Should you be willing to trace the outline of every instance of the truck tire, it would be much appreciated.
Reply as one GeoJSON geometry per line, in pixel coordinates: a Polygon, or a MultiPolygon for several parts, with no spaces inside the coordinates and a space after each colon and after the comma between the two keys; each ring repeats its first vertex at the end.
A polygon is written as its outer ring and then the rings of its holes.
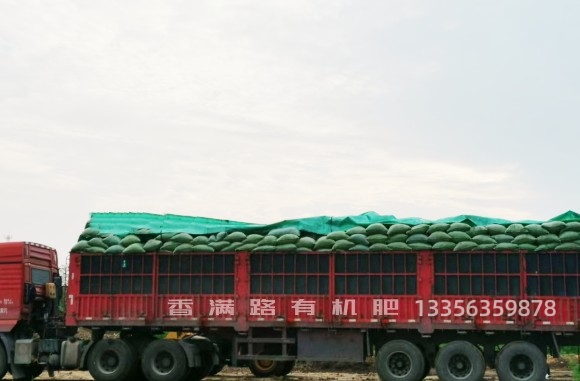
{"type": "Polygon", "coordinates": [[[289,374],[293,369],[295,365],[295,361],[284,361],[280,363],[279,369],[275,372],[274,376],[285,376],[289,374]]]}
{"type": "Polygon", "coordinates": [[[262,378],[274,376],[278,373],[283,365],[282,362],[270,360],[251,360],[248,366],[253,375],[258,378],[262,378]]]}
{"type": "Polygon", "coordinates": [[[421,379],[425,370],[425,359],[423,354],[419,348],[411,342],[404,340],[393,340],[384,344],[377,353],[376,360],[376,364],[377,372],[381,381],[416,381],[421,379]]]}
{"type": "Polygon", "coordinates": [[[8,366],[7,355],[6,351],[2,343],[0,341],[0,380],[3,379],[6,374],[8,370],[8,366]]]}
{"type": "Polygon", "coordinates": [[[436,369],[440,381],[482,381],[486,367],[484,358],[481,351],[477,347],[470,343],[465,341],[458,340],[449,343],[440,350],[436,359],[436,369]]]}
{"type": "Polygon", "coordinates": [[[134,348],[123,339],[103,339],[96,343],[89,354],[88,367],[89,372],[96,381],[109,381],[128,380],[135,374],[138,364],[137,360],[138,356],[134,348]]]}
{"type": "Polygon", "coordinates": [[[153,340],[145,349],[142,356],[141,363],[142,370],[147,380],[152,381],[176,381],[185,380],[189,373],[189,369],[187,365],[187,360],[185,352],[177,342],[172,340],[153,340]]]}
{"type": "Polygon", "coordinates": [[[544,380],[548,371],[546,357],[537,346],[531,343],[523,341],[514,341],[504,346],[498,354],[496,365],[498,377],[500,381],[539,381],[544,380]]]}
{"type": "Polygon", "coordinates": [[[200,367],[190,368],[188,374],[187,380],[192,381],[199,381],[206,377],[210,375],[214,368],[213,361],[213,353],[206,351],[200,353],[201,360],[202,364],[200,367]]]}

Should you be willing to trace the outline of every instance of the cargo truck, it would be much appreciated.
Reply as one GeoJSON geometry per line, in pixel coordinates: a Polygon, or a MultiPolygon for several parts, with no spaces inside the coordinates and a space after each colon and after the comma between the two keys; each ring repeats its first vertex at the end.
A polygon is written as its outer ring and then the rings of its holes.
{"type": "MultiPolygon", "coordinates": [[[[159,241],[163,244],[150,251],[133,249],[115,254],[87,247],[70,252],[67,291],[65,296],[55,250],[42,245],[22,242],[0,243],[0,377],[10,371],[16,379],[30,380],[45,370],[75,369],[88,370],[96,381],[146,379],[151,381],[198,380],[219,372],[224,366],[247,366],[257,378],[290,374],[296,361],[329,361],[362,362],[373,356],[381,381],[415,381],[423,379],[433,367],[442,381],[481,381],[485,367],[495,368],[501,381],[542,381],[548,372],[546,354],[557,355],[561,345],[578,345],[580,317],[580,250],[450,249],[401,250],[383,249],[341,249],[291,248],[284,243],[241,249],[242,239],[236,249],[209,250],[210,242],[234,233],[191,234],[190,238],[205,237],[176,251],[161,248],[179,233],[165,234],[133,224],[125,235],[140,238],[142,242],[159,241]],[[66,315],[57,308],[63,299],[66,303],[66,315]],[[91,333],[88,337],[79,337],[79,329],[91,333]],[[167,337],[169,331],[180,333],[167,337]]],[[[91,224],[80,237],[94,246],[112,234],[91,224]]],[[[243,233],[246,241],[251,234],[276,237],[272,230],[251,226],[243,233]]],[[[361,229],[337,229],[345,234],[334,234],[348,240],[361,229]]],[[[291,233],[279,231],[277,239],[291,233]]],[[[119,242],[109,245],[129,248],[119,242]]],[[[407,238],[413,235],[408,223],[407,238]]]]}

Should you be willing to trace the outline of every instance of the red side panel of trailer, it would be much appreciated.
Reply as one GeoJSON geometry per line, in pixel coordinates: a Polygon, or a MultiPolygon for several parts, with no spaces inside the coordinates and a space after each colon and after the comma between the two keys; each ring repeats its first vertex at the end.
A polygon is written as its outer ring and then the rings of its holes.
{"type": "Polygon", "coordinates": [[[468,252],[390,252],[325,252],[283,253],[279,252],[229,253],[134,254],[130,255],[72,254],[71,259],[67,323],[73,325],[192,327],[230,326],[240,331],[259,326],[298,327],[416,329],[426,334],[438,329],[469,330],[548,330],[573,331],[578,329],[580,253],[468,252]]]}

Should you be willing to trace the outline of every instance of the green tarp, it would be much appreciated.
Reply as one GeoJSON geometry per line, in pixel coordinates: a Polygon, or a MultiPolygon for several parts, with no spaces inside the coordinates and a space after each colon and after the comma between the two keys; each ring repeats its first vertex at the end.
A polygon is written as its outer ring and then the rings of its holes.
{"type": "MultiPolygon", "coordinates": [[[[275,228],[295,228],[301,231],[322,235],[328,234],[334,231],[344,231],[356,226],[367,226],[374,223],[381,223],[387,225],[402,223],[410,225],[416,225],[424,223],[444,223],[463,222],[475,226],[484,226],[492,224],[508,225],[514,223],[528,224],[533,223],[541,223],[547,221],[512,221],[501,219],[469,215],[450,217],[432,221],[419,218],[397,218],[392,215],[381,215],[374,212],[367,212],[360,215],[337,217],[322,216],[280,221],[272,224],[259,224],[236,221],[215,219],[203,217],[193,217],[169,214],[162,215],[145,213],[92,213],[87,227],[96,228],[102,233],[109,233],[121,236],[133,233],[143,232],[143,228],[152,234],[185,232],[196,235],[212,234],[223,231],[240,231],[264,234],[275,228]]],[[[572,211],[568,211],[549,220],[567,222],[580,221],[580,214],[572,211]]]]}

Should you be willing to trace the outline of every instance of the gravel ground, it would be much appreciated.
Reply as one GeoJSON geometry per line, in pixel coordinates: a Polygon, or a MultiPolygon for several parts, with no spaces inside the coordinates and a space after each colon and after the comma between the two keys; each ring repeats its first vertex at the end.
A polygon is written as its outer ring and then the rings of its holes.
{"type": "MultiPolygon", "coordinates": [[[[217,376],[205,378],[208,381],[245,381],[249,380],[278,381],[282,380],[291,381],[377,381],[379,380],[372,364],[357,364],[351,365],[343,363],[341,364],[328,364],[306,365],[299,364],[291,374],[285,377],[259,378],[255,378],[247,368],[226,368],[217,376]]],[[[569,381],[573,380],[572,373],[568,368],[568,361],[550,359],[552,380],[559,381],[569,381]]],[[[74,371],[63,371],[56,373],[54,378],[48,377],[47,373],[43,373],[37,380],[61,380],[76,381],[93,380],[88,372],[74,371]]],[[[497,377],[494,370],[489,370],[486,374],[485,381],[497,381],[497,377]]],[[[438,381],[437,376],[433,373],[425,379],[429,381],[438,381]]]]}

